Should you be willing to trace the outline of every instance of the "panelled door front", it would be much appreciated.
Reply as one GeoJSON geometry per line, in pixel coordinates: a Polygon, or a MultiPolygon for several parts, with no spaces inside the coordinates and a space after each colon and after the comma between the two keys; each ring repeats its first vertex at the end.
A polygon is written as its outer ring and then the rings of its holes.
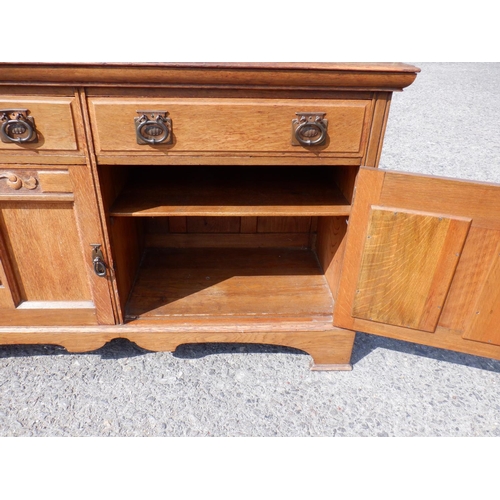
{"type": "Polygon", "coordinates": [[[335,304],[334,321],[336,326],[500,359],[500,186],[481,183],[386,171],[362,167],[357,179],[354,205],[349,224],[343,268],[335,304]]]}
{"type": "Polygon", "coordinates": [[[100,277],[94,272],[91,245],[103,242],[89,171],[82,165],[50,167],[44,166],[30,166],[16,167],[8,165],[0,165],[0,326],[113,324],[114,320],[108,283],[106,277],[100,277]]]}

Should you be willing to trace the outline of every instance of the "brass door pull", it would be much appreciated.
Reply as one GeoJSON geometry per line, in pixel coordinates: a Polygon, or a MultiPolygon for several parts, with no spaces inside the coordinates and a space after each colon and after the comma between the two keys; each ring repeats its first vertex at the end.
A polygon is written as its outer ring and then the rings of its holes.
{"type": "Polygon", "coordinates": [[[107,267],[104,261],[104,258],[102,253],[100,244],[90,244],[93,248],[92,253],[92,259],[94,271],[97,276],[101,277],[105,277],[107,274],[107,267]]]}

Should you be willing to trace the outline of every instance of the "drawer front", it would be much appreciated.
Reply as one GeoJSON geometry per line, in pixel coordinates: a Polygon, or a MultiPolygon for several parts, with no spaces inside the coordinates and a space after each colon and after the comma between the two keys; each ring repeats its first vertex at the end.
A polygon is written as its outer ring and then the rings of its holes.
{"type": "Polygon", "coordinates": [[[176,157],[184,155],[201,156],[245,156],[251,155],[297,157],[332,157],[361,158],[365,151],[371,118],[372,100],[279,99],[179,98],[174,99],[126,98],[90,98],[89,103],[92,126],[97,154],[101,157],[120,155],[176,157]],[[143,110],[165,112],[171,121],[172,131],[169,144],[138,144],[135,118],[140,117],[143,110]],[[297,113],[324,113],[327,130],[325,141],[320,145],[292,145],[292,121],[297,119],[297,113]]]}
{"type": "Polygon", "coordinates": [[[45,162],[42,158],[62,157],[67,164],[73,162],[73,157],[77,157],[82,164],[84,157],[78,140],[77,123],[82,119],[79,108],[74,97],[53,97],[39,96],[28,97],[1,95],[0,100],[0,124],[1,128],[0,157],[2,162],[27,162],[34,163],[33,158],[38,156],[38,162],[45,162]],[[30,138],[30,127],[34,130],[30,138]],[[24,133],[17,133],[24,129],[24,133]]]}
{"type": "Polygon", "coordinates": [[[50,169],[50,170],[42,168],[38,169],[12,168],[8,165],[0,165],[0,200],[11,199],[15,199],[24,197],[31,198],[35,197],[40,199],[52,196],[59,196],[63,194],[69,194],[73,192],[72,182],[68,170],[50,169]]]}

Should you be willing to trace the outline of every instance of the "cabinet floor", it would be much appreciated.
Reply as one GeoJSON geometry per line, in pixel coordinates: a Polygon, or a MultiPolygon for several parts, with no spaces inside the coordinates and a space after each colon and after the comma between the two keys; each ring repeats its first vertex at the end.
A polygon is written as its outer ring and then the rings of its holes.
{"type": "Polygon", "coordinates": [[[332,322],[333,298],[314,252],[304,249],[273,248],[269,249],[246,249],[192,248],[188,249],[146,249],[127,308],[127,320],[142,319],[157,320],[179,318],[205,319],[210,322],[244,317],[257,321],[272,322],[289,318],[298,322],[311,321],[332,322]]]}

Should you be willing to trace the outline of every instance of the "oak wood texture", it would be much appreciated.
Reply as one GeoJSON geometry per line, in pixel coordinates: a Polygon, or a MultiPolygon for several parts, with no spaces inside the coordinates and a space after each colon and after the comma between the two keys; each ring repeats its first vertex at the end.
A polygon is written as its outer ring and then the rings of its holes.
{"type": "Polygon", "coordinates": [[[420,70],[412,65],[396,63],[148,63],[83,64],[69,63],[62,64],[46,63],[0,63],[0,84],[35,85],[123,86],[167,87],[172,86],[228,87],[245,88],[251,87],[272,88],[303,88],[375,90],[385,90],[390,91],[401,90],[411,84],[420,70]]]}
{"type": "Polygon", "coordinates": [[[90,299],[90,291],[82,265],[76,265],[82,259],[78,234],[72,206],[65,203],[3,202],[0,209],[0,223],[12,261],[17,275],[24,301],[57,301],[86,300],[90,299]]]}
{"type": "MultiPolygon", "coordinates": [[[[68,304],[61,306],[58,301],[53,302],[51,301],[42,301],[35,303],[33,308],[24,309],[20,307],[13,309],[1,310],[0,325],[10,326],[12,325],[29,327],[35,325],[39,326],[91,325],[95,325],[99,323],[96,317],[96,310],[93,304],[85,308],[75,308],[74,305],[68,306],[68,304]]],[[[37,343],[36,335],[31,341],[37,343]]]]}
{"type": "Polygon", "coordinates": [[[73,192],[73,186],[69,174],[69,170],[59,170],[55,171],[53,170],[47,171],[43,170],[38,172],[38,179],[42,192],[46,192],[67,193],[73,192]]]}
{"type": "Polygon", "coordinates": [[[139,177],[133,177],[109,212],[113,216],[271,216],[285,215],[289,216],[348,215],[350,211],[350,205],[335,184],[326,177],[324,171],[315,168],[303,169],[292,168],[284,169],[237,169],[233,168],[221,169],[169,169],[164,173],[153,170],[138,171],[139,177]]]}
{"type": "Polygon", "coordinates": [[[72,203],[23,201],[11,202],[2,200],[0,204],[0,231],[3,235],[4,242],[1,254],[3,272],[9,285],[12,303],[16,308],[8,307],[0,313],[0,325],[65,325],[78,324],[85,325],[96,324],[96,310],[91,300],[92,295],[88,280],[72,203]],[[5,268],[6,264],[10,267],[10,281],[5,268]],[[81,307],[82,301],[86,306],[81,307]]]}
{"type": "MultiPolygon", "coordinates": [[[[483,291],[487,276],[491,268],[491,264],[494,260],[497,247],[500,243],[500,231],[490,230],[476,227],[472,227],[469,232],[468,237],[458,264],[454,280],[458,283],[462,283],[462,286],[455,286],[450,289],[447,300],[450,304],[455,304],[455,307],[445,307],[439,323],[444,327],[456,331],[465,331],[468,323],[475,316],[480,295],[483,291]]],[[[490,329],[488,330],[490,334],[494,331],[490,329]]]]}
{"type": "Polygon", "coordinates": [[[145,236],[145,243],[146,247],[159,248],[163,247],[172,248],[229,248],[236,249],[240,248],[244,249],[249,248],[300,248],[305,249],[311,247],[311,237],[310,233],[298,232],[296,233],[251,233],[247,234],[241,233],[147,233],[145,236]]]}
{"type": "Polygon", "coordinates": [[[312,162],[317,157],[342,157],[361,158],[364,154],[371,117],[371,100],[272,99],[198,98],[159,99],[129,98],[89,98],[89,107],[98,162],[102,156],[131,154],[138,156],[175,156],[179,154],[237,156],[259,153],[269,156],[308,156],[312,162]],[[141,116],[139,110],[150,110],[167,111],[172,121],[173,144],[143,145],[137,144],[134,118],[141,116]],[[310,147],[292,145],[292,120],[297,119],[296,112],[324,112],[328,121],[328,134],[324,144],[310,147]]]}
{"type": "MultiPolygon", "coordinates": [[[[96,283],[94,273],[91,282],[97,284],[99,303],[104,305],[104,309],[100,313],[100,323],[105,324],[124,321],[118,298],[118,292],[114,268],[113,255],[111,250],[110,239],[109,218],[108,214],[109,202],[114,193],[116,194],[121,187],[121,182],[109,182],[102,184],[97,165],[92,138],[88,110],[86,104],[86,95],[84,89],[75,89],[75,94],[80,105],[80,112],[81,120],[77,121],[77,126],[82,138],[83,147],[86,157],[86,182],[84,182],[86,189],[85,199],[92,215],[89,221],[91,223],[90,228],[94,233],[94,241],[89,243],[96,243],[101,244],[101,250],[108,270],[105,282],[102,278],[96,283]]],[[[126,167],[123,173],[127,173],[126,167]]]]}
{"type": "Polygon", "coordinates": [[[0,142],[1,162],[6,163],[36,163],[41,161],[37,159],[43,157],[44,161],[49,161],[53,163],[84,163],[84,156],[76,129],[75,120],[80,120],[80,115],[75,97],[24,96],[3,94],[0,86],[0,109],[29,109],[29,116],[34,118],[38,138],[37,142],[24,143],[20,144],[0,142]]]}
{"type": "Polygon", "coordinates": [[[84,271],[89,285],[97,319],[102,324],[114,323],[115,319],[112,300],[109,287],[109,276],[112,272],[109,265],[106,278],[97,276],[94,271],[91,252],[93,244],[99,244],[105,253],[105,247],[103,235],[92,175],[91,170],[78,166],[73,166],[69,169],[71,182],[76,188],[74,194],[75,199],[74,208],[80,244],[80,253],[83,257],[83,262],[76,260],[76,256],[72,259],[74,264],[80,266],[84,271]]]}
{"type": "Polygon", "coordinates": [[[1,259],[0,260],[0,309],[14,309],[15,305],[8,283],[6,274],[1,259]]]}
{"type": "Polygon", "coordinates": [[[171,321],[168,325],[139,327],[135,324],[125,325],[90,327],[38,327],[0,328],[0,344],[54,344],[63,346],[70,352],[86,352],[98,349],[111,340],[119,337],[128,339],[145,349],[156,351],[174,351],[178,345],[189,343],[198,343],[229,342],[266,344],[292,347],[306,352],[312,356],[313,364],[311,369],[322,370],[351,370],[350,359],[355,333],[353,332],[333,327],[327,329],[314,331],[309,324],[301,324],[303,330],[291,329],[275,329],[276,324],[264,324],[259,327],[242,326],[235,330],[234,325],[228,326],[221,324],[215,329],[211,326],[207,328],[203,322],[189,325],[171,321]]]}
{"type": "Polygon", "coordinates": [[[491,229],[500,230],[500,218],[495,216],[500,212],[500,198],[497,185],[480,182],[469,182],[460,180],[413,174],[410,182],[411,190],[408,184],[408,175],[395,172],[385,178],[384,185],[379,204],[391,204],[397,206],[404,204],[406,208],[419,210],[425,200],[426,211],[431,212],[452,214],[461,217],[469,217],[473,219],[473,226],[491,229]]]}
{"type": "MultiPolygon", "coordinates": [[[[429,177],[387,172],[362,167],[358,177],[355,200],[350,219],[344,261],[334,314],[334,324],[342,327],[480,355],[486,351],[485,345],[467,338],[488,338],[488,342],[500,344],[498,328],[493,319],[498,313],[498,304],[490,291],[500,286],[496,269],[496,251],[499,237],[497,211],[493,210],[500,198],[500,186],[448,179],[433,179],[429,177]],[[368,266],[365,243],[367,239],[371,207],[411,212],[418,210],[425,212],[424,218],[430,216],[451,220],[446,236],[428,242],[428,246],[452,252],[463,245],[456,268],[451,255],[447,266],[443,264],[441,250],[435,275],[422,273],[423,282],[430,285],[425,299],[417,293],[422,282],[410,282],[389,294],[389,299],[403,301],[399,294],[412,298],[422,305],[429,297],[436,304],[442,302],[442,292],[447,293],[434,333],[431,327],[428,332],[419,324],[409,328],[387,322],[387,317],[381,318],[381,322],[355,317],[356,293],[360,278],[366,289],[364,293],[383,307],[383,299],[375,299],[384,287],[383,280],[402,285],[400,270],[392,276],[385,276],[380,267],[381,255],[371,273],[379,278],[377,283],[372,283],[360,273],[364,264],[368,266]],[[473,319],[475,311],[483,311],[484,323],[473,319]],[[419,196],[424,185],[430,187],[425,196],[419,196]],[[467,219],[471,219],[470,228],[466,233],[467,219]],[[484,327],[492,328],[485,334],[484,327]]],[[[409,238],[403,251],[411,258],[412,246],[415,252],[420,243],[409,238]]],[[[402,233],[394,231],[391,235],[392,226],[387,226],[382,237],[389,241],[402,233]]],[[[487,355],[499,359],[500,349],[491,345],[487,355]]],[[[389,300],[386,315],[399,314],[401,318],[408,311],[394,312],[389,300]]],[[[420,317],[428,327],[433,324],[424,312],[420,317]]],[[[394,265],[395,257],[388,253],[386,266],[394,265]]],[[[414,309],[415,303],[410,301],[404,308],[414,309]]],[[[419,275],[418,269],[410,272],[419,275]]]]}
{"type": "Polygon", "coordinates": [[[0,309],[13,309],[21,303],[21,297],[19,289],[16,282],[14,271],[11,260],[9,256],[5,240],[0,230],[0,309]]]}
{"type": "MultiPolygon", "coordinates": [[[[55,170],[25,169],[13,168],[9,165],[4,165],[4,167],[0,166],[0,199],[4,200],[9,199],[13,200],[20,196],[26,197],[30,199],[48,199],[48,197],[38,196],[42,193],[72,193],[73,189],[68,170],[55,170]]],[[[67,197],[67,199],[72,199],[72,197],[67,197]]],[[[58,200],[58,197],[53,198],[58,200]]]]}
{"type": "Polygon", "coordinates": [[[249,152],[237,155],[225,154],[217,156],[211,153],[181,153],[165,155],[138,155],[130,154],[126,155],[116,154],[99,156],[99,165],[125,165],[129,166],[140,165],[149,166],[153,165],[174,166],[186,165],[229,166],[245,166],[249,165],[272,166],[288,166],[292,164],[296,166],[318,166],[322,165],[329,166],[348,166],[359,167],[362,163],[362,157],[349,157],[317,156],[313,157],[308,155],[298,156],[292,156],[279,153],[273,155],[249,152]]]}
{"type": "Polygon", "coordinates": [[[133,287],[144,249],[144,228],[140,219],[130,218],[115,218],[110,225],[110,235],[113,252],[113,268],[112,279],[114,279],[117,292],[117,305],[119,308],[121,318],[125,318],[125,311],[126,301],[133,287]]]}
{"type": "Polygon", "coordinates": [[[222,318],[232,318],[236,324],[245,319],[255,322],[269,322],[278,321],[280,316],[287,318],[296,318],[296,322],[321,321],[332,324],[333,299],[313,252],[297,249],[204,249],[167,249],[146,251],[127,308],[127,318],[165,319],[169,317],[204,318],[207,323],[222,318]]]}
{"type": "Polygon", "coordinates": [[[338,288],[345,244],[345,237],[348,221],[346,217],[318,217],[317,237],[315,246],[319,262],[334,298],[338,288]]]}
{"type": "Polygon", "coordinates": [[[374,95],[374,107],[368,144],[365,156],[362,162],[362,166],[376,167],[379,163],[382,150],[382,145],[388,118],[392,94],[379,92],[374,95]]]}
{"type": "Polygon", "coordinates": [[[495,254],[491,261],[491,266],[483,282],[483,287],[476,306],[476,311],[473,312],[471,320],[465,331],[464,338],[472,340],[500,345],[500,264],[500,242],[495,249],[495,254]]]}
{"type": "Polygon", "coordinates": [[[10,102],[26,102],[43,136],[40,145],[0,148],[0,166],[37,177],[36,189],[8,194],[0,182],[0,260],[0,343],[57,343],[73,351],[93,350],[115,337],[128,338],[144,348],[169,351],[186,342],[253,342],[286,345],[305,350],[313,356],[313,369],[348,369],[355,333],[333,326],[333,294],[337,291],[345,244],[345,230],[358,165],[378,165],[391,94],[414,81],[419,68],[403,64],[232,63],[114,64],[58,64],[0,63],[0,101],[5,95],[10,102]],[[139,110],[166,106],[173,123],[172,146],[137,146],[133,119],[139,110]],[[328,139],[324,145],[311,148],[291,145],[291,121],[299,111],[327,111],[328,139]],[[100,243],[109,272],[104,279],[94,275],[90,254],[90,243],[100,243]],[[192,175],[191,165],[203,165],[212,180],[192,175]],[[64,263],[53,273],[47,255],[56,255],[64,263]],[[173,174],[184,167],[186,178],[178,182],[173,174]],[[51,117],[49,128],[43,115],[51,117]]]}
{"type": "Polygon", "coordinates": [[[353,302],[352,315],[358,318],[427,331],[434,331],[466,237],[471,220],[442,217],[417,211],[410,211],[372,206],[368,215],[367,233],[362,252],[362,260],[356,287],[356,294],[353,302]]]}

